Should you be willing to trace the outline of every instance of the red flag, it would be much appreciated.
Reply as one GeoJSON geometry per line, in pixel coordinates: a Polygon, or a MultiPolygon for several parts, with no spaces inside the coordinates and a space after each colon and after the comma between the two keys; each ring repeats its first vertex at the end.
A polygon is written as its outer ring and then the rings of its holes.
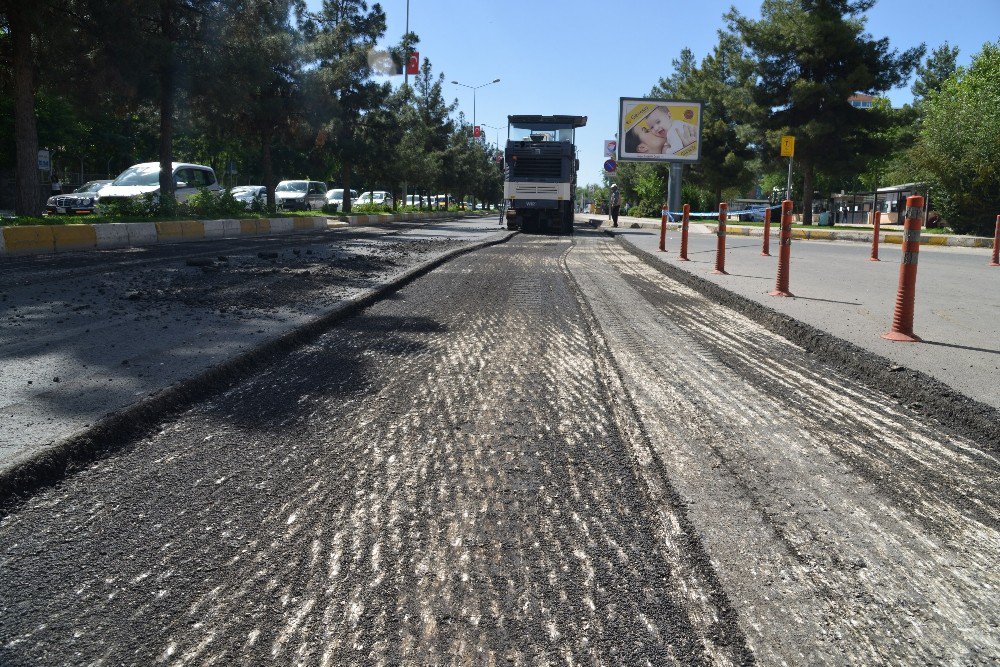
{"type": "Polygon", "coordinates": [[[419,52],[412,52],[409,57],[407,62],[406,73],[412,75],[419,74],[420,67],[419,66],[419,52]]]}
{"type": "Polygon", "coordinates": [[[481,135],[481,127],[477,125],[474,127],[473,136],[478,139],[481,135]]]}

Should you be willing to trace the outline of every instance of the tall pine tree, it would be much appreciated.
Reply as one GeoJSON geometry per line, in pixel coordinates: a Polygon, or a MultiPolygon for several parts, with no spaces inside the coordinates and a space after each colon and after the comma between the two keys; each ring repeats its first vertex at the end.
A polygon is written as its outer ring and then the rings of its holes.
{"type": "Polygon", "coordinates": [[[880,109],[854,109],[847,99],[854,93],[878,94],[905,83],[924,52],[923,45],[899,53],[890,48],[888,38],[876,39],[866,32],[864,13],[874,5],[876,0],[764,0],[760,20],[752,20],[734,9],[725,16],[731,31],[740,36],[753,67],[749,85],[754,103],[764,110],[757,127],[777,155],[778,138],[785,133],[796,136],[795,159],[802,177],[803,222],[810,225],[814,183],[818,170],[832,176],[848,173],[893,148],[881,140],[894,118],[880,109]]]}

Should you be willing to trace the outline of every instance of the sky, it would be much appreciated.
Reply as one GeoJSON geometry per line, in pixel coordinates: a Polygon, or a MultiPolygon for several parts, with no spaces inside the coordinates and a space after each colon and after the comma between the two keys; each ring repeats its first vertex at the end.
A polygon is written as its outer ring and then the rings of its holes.
{"type": "MultiPolygon", "coordinates": [[[[672,61],[687,46],[699,61],[716,45],[718,30],[726,27],[722,17],[733,5],[746,16],[759,17],[761,0],[654,0],[636,4],[589,0],[409,0],[409,28],[420,37],[419,55],[430,60],[434,74],[445,74],[444,94],[472,121],[473,90],[449,83],[454,80],[475,87],[499,78],[501,82],[476,89],[476,123],[503,129],[484,128],[487,142],[505,142],[508,114],[563,114],[588,116],[588,125],[577,132],[581,184],[600,183],[603,171],[603,141],[615,137],[619,97],[646,97],[659,79],[672,73],[672,61]]],[[[930,50],[946,42],[959,48],[958,65],[967,65],[984,43],[1000,40],[1000,0],[880,0],[867,14],[867,31],[875,38],[889,37],[891,48],[901,51],[924,42],[930,50]]],[[[380,0],[387,17],[386,45],[398,42],[406,27],[407,0],[380,0]]],[[[909,84],[887,93],[896,107],[912,101],[909,84]]],[[[322,0],[306,0],[309,7],[319,7],[322,0]]],[[[391,77],[398,86],[403,77],[391,77]]]]}

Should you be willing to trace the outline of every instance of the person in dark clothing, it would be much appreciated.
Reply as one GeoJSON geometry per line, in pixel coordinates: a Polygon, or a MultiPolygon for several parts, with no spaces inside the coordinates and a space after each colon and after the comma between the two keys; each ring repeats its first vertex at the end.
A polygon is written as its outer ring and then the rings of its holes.
{"type": "Polygon", "coordinates": [[[621,198],[617,184],[612,184],[609,198],[610,212],[613,222],[613,227],[618,227],[618,221],[621,205],[621,198]]]}

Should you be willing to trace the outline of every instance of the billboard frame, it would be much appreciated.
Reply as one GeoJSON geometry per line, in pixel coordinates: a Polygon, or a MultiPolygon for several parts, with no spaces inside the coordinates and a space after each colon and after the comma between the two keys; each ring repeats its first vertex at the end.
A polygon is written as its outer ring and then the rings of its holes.
{"type": "Polygon", "coordinates": [[[702,157],[703,125],[705,102],[701,100],[687,99],[674,99],[631,97],[619,97],[619,104],[617,162],[623,162],[693,164],[700,162],[702,157]],[[642,103],[657,106],[696,106],[698,118],[697,128],[696,153],[692,156],[678,156],[674,154],[665,155],[656,153],[629,153],[625,151],[627,131],[625,127],[625,106],[629,103],[642,103]]]}

